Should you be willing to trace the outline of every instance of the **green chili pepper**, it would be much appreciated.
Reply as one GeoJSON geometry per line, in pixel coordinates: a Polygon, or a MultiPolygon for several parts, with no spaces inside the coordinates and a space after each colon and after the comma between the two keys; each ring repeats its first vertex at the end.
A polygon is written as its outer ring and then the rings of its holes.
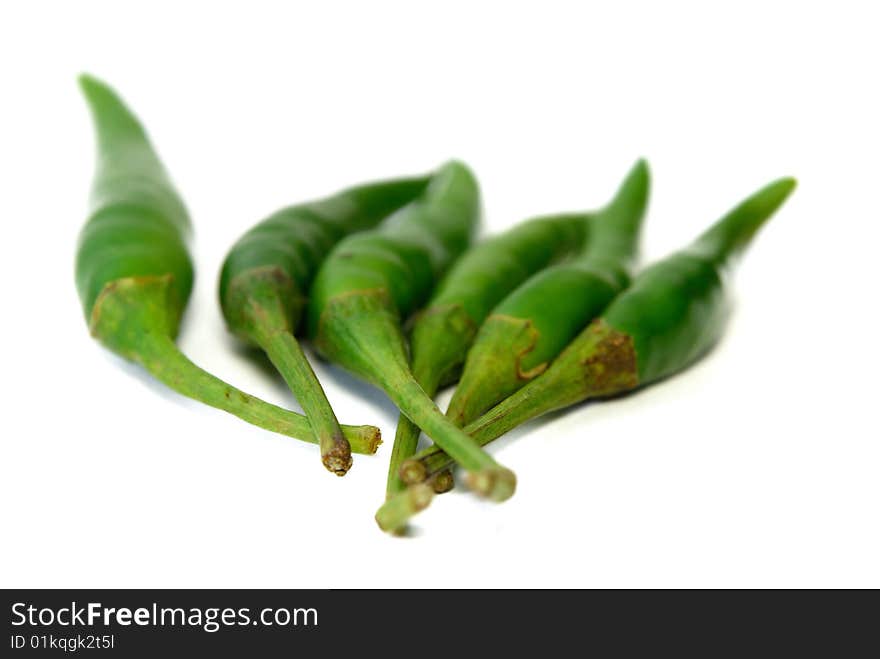
{"type": "MultiPolygon", "coordinates": [[[[570,406],[590,398],[612,395],[655,382],[685,368],[705,353],[719,339],[728,315],[728,304],[725,287],[732,267],[761,227],[785,201],[796,185],[795,179],[783,178],[772,183],[742,202],[686,248],[656,263],[639,274],[629,289],[622,294],[566,348],[545,373],[466,427],[465,431],[483,445],[528,420],[548,412],[570,406]]],[[[452,459],[433,446],[410,460],[406,472],[415,481],[452,465],[452,459]]]]}
{"type": "MultiPolygon", "coordinates": [[[[433,397],[442,385],[454,382],[478,328],[495,305],[527,278],[547,265],[580,249],[587,233],[589,215],[582,213],[543,217],[527,221],[500,235],[489,239],[467,252],[452,268],[443,280],[427,306],[417,315],[411,334],[410,346],[413,376],[428,395],[433,397]]],[[[388,476],[388,496],[401,490],[404,486],[398,475],[400,464],[416,452],[420,429],[403,414],[399,418],[388,476]]],[[[435,485],[441,489],[450,489],[449,479],[444,479],[435,485]]]]}
{"type": "Polygon", "coordinates": [[[349,236],[338,244],[321,266],[312,287],[308,310],[309,333],[321,354],[384,390],[399,408],[440,445],[449,450],[470,474],[469,481],[474,490],[500,501],[512,495],[515,485],[513,473],[501,467],[470,438],[448,420],[421,388],[412,375],[399,322],[426,301],[434,284],[469,244],[479,216],[479,194],[475,178],[464,165],[453,161],[438,171],[421,197],[390,217],[374,230],[349,236]]]}
{"type": "Polygon", "coordinates": [[[245,341],[260,347],[283,376],[302,406],[320,445],[323,464],[331,471],[342,477],[352,465],[351,450],[320,384],[294,335],[303,314],[307,293],[321,260],[344,235],[373,227],[386,216],[417,197],[427,185],[427,178],[414,178],[362,185],[323,199],[282,209],[250,229],[231,249],[222,267],[219,285],[221,307],[229,329],[245,341]]]}
{"type": "Polygon", "coordinates": [[[648,199],[650,178],[647,162],[639,161],[630,171],[611,202],[595,215],[591,225],[589,242],[578,257],[538,273],[500,302],[482,326],[467,357],[462,375],[446,414],[459,426],[464,426],[543,372],[548,365],[583,328],[629,283],[638,247],[640,230],[648,199]]]}
{"type": "MultiPolygon", "coordinates": [[[[197,367],[180,352],[174,341],[193,282],[193,268],[185,243],[191,227],[185,208],[140,124],[109,86],[89,76],[81,76],[80,85],[91,110],[97,134],[98,154],[88,220],[80,235],[76,261],[76,283],[91,332],[104,346],[147,369],[150,373],[176,391],[236,415],[260,427],[311,442],[317,441],[306,418],[243,393],[197,367]]],[[[374,453],[379,442],[378,429],[368,426],[343,428],[353,450],[363,453],[374,453]]]]}

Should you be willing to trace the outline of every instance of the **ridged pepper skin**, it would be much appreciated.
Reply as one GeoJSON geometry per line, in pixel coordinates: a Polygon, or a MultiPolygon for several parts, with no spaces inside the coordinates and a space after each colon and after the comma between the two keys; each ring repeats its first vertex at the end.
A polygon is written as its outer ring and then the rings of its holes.
{"type": "Polygon", "coordinates": [[[278,320],[280,328],[293,332],[298,329],[305,307],[306,296],[322,260],[339,241],[348,235],[372,228],[390,214],[418,197],[424,190],[428,181],[426,176],[369,183],[350,188],[322,199],[289,206],[274,213],[248,230],[231,248],[223,264],[219,281],[219,297],[223,313],[231,331],[247,342],[257,344],[247,306],[249,279],[262,279],[267,271],[283,281],[279,291],[279,303],[283,309],[278,320]]]}
{"type": "Polygon", "coordinates": [[[308,311],[309,334],[322,355],[385,391],[402,412],[454,455],[471,472],[470,483],[475,490],[497,500],[511,496],[516,485],[513,474],[500,466],[459,429],[449,422],[412,376],[400,323],[427,300],[435,284],[470,244],[479,218],[479,193],[476,179],[465,165],[453,161],[440,168],[433,176],[423,195],[391,216],[375,229],[350,236],[339,243],[322,265],[312,287],[308,311]]]}
{"type": "MultiPolygon", "coordinates": [[[[185,243],[190,229],[188,214],[137,118],[133,115],[111,88],[86,74],[79,81],[95,124],[98,152],[88,220],[80,234],[76,258],[76,286],[93,336],[109,349],[140,365],[177,392],[232,413],[258,426],[310,442],[317,442],[305,417],[264,402],[234,388],[197,367],[180,352],[174,342],[193,283],[193,266],[185,243]]],[[[347,427],[345,431],[354,451],[373,453],[380,440],[376,427],[347,427]]]]}
{"type": "Polygon", "coordinates": [[[375,229],[348,236],[337,245],[321,266],[311,289],[308,312],[309,336],[318,336],[322,315],[332,300],[363,290],[385,290],[397,316],[404,320],[426,301],[437,281],[470,244],[479,218],[479,195],[476,179],[463,163],[451,162],[440,168],[432,177],[423,194],[405,207],[388,217],[375,229]]]}
{"type": "MultiPolygon", "coordinates": [[[[602,314],[570,344],[545,373],[466,427],[465,431],[483,445],[532,418],[591,398],[612,395],[652,383],[681,371],[707,352],[720,338],[729,312],[727,289],[731,270],[755,235],[790,195],[796,184],[792,178],[782,178],[768,185],[738,205],[689,246],[656,263],[639,274],[629,289],[617,297],[602,314]]],[[[406,473],[414,483],[437,471],[447,468],[454,462],[440,450],[429,448],[407,463],[406,473]]]]}
{"type": "Polygon", "coordinates": [[[295,336],[304,312],[307,293],[322,260],[341,239],[350,234],[371,228],[394,211],[413,200],[424,191],[428,179],[423,177],[378,182],[354,187],[325,198],[288,207],[276,212],[250,229],[233,245],[222,266],[219,284],[219,297],[223,314],[230,331],[246,342],[260,347],[280,372],[301,404],[319,442],[323,464],[330,472],[343,476],[352,465],[351,450],[327,398],[295,336]]]}
{"type": "Polygon", "coordinates": [[[123,104],[112,89],[91,76],[83,75],[80,79],[80,86],[92,112],[97,138],[96,170],[93,180],[87,221],[80,234],[76,256],[76,284],[87,320],[93,323],[96,303],[100,295],[111,282],[129,277],[170,276],[169,295],[173,298],[170,329],[176,334],[180,316],[193,286],[193,266],[185,244],[191,231],[188,213],[138,120],[123,104]]]}
{"type": "Polygon", "coordinates": [[[589,242],[577,257],[537,273],[500,302],[482,325],[468,355],[460,380],[446,413],[456,425],[464,426],[542,373],[548,365],[580,331],[604,309],[611,300],[629,284],[638,250],[640,231],[649,196],[650,176],[646,161],[639,161],[630,171],[610,203],[592,217],[589,242]]]}
{"type": "MultiPolygon", "coordinates": [[[[459,259],[442,281],[426,307],[417,314],[411,333],[410,345],[413,376],[428,395],[433,397],[441,386],[455,382],[478,329],[492,309],[514,289],[536,272],[580,250],[587,236],[590,215],[586,213],[571,213],[535,218],[522,223],[506,232],[481,242],[459,259]]],[[[415,453],[421,430],[401,413],[398,423],[388,476],[388,496],[401,490],[404,485],[397,475],[401,462],[415,453]]]]}

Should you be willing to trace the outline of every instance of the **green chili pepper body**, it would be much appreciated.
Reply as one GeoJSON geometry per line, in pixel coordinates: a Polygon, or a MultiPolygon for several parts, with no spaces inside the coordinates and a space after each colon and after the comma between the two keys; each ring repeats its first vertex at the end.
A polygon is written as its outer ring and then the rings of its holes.
{"type": "Polygon", "coordinates": [[[547,269],[535,275],[500,302],[482,326],[467,357],[461,378],[446,413],[458,426],[465,425],[545,371],[548,365],[581,330],[604,309],[613,298],[628,285],[638,246],[640,230],[648,199],[650,178],[647,162],[639,161],[629,173],[611,202],[592,219],[589,244],[577,258],[547,269]]]}
{"type": "MultiPolygon", "coordinates": [[[[586,237],[589,215],[583,213],[542,217],[527,221],[498,236],[488,239],[467,252],[450,270],[427,305],[417,316],[411,334],[410,347],[413,376],[428,395],[433,397],[441,386],[455,381],[478,328],[498,302],[530,276],[550,264],[581,249],[586,237]]],[[[402,413],[398,423],[388,476],[388,496],[401,490],[404,485],[398,475],[400,464],[416,452],[420,429],[402,413]]],[[[448,490],[450,483],[445,480],[437,485],[448,490]]]]}
{"type": "Polygon", "coordinates": [[[427,183],[427,178],[412,178],[362,185],[323,199],[282,209],[256,225],[243,235],[231,249],[224,262],[219,280],[219,294],[221,307],[229,329],[243,340],[262,349],[283,376],[302,406],[320,445],[323,463],[333,474],[344,475],[351,466],[351,450],[324,392],[294,335],[299,325],[305,305],[306,295],[322,258],[346,235],[372,227],[389,214],[420,195],[427,183]]]}
{"type": "MultiPolygon", "coordinates": [[[[89,76],[81,76],[80,84],[94,120],[98,146],[97,164],[88,219],[80,235],[76,260],[76,283],[92,335],[108,348],[143,367],[175,391],[236,415],[260,427],[311,442],[316,441],[306,418],[262,401],[236,389],[197,367],[180,352],[174,342],[193,281],[193,267],[185,244],[190,225],[188,215],[138,120],[107,85],[89,76]]],[[[373,454],[379,442],[378,429],[368,426],[344,428],[353,450],[373,454]]]]}
{"type": "MultiPolygon", "coordinates": [[[[615,299],[605,312],[577,337],[541,376],[466,427],[465,431],[483,445],[528,420],[550,411],[566,407],[590,398],[611,395],[652,383],[682,370],[708,351],[720,337],[728,314],[728,304],[725,284],[732,266],[761,227],[785,201],[796,185],[793,179],[783,178],[765,187],[734,208],[688,247],[656,263],[638,275],[630,288],[615,299]]],[[[406,464],[405,474],[414,482],[452,465],[452,459],[433,447],[422,452],[406,464]]]]}
{"type": "Polygon", "coordinates": [[[304,306],[305,298],[322,258],[346,235],[374,227],[388,215],[416,198],[424,191],[428,180],[423,177],[376,182],[351,188],[322,199],[285,208],[276,212],[247,231],[232,247],[223,264],[219,285],[220,302],[230,329],[247,342],[254,342],[250,321],[241,317],[246,303],[236,298],[241,294],[235,288],[264,269],[271,269],[290,282],[293,293],[292,299],[283,299],[283,326],[292,331],[297,330],[304,306]]]}
{"type": "Polygon", "coordinates": [[[172,275],[169,290],[178,314],[171,319],[174,333],[193,284],[193,267],[185,244],[191,229],[187,211],[150,144],[141,125],[110,88],[92,77],[84,75],[80,79],[80,85],[91,110],[96,130],[97,144],[96,170],[90,197],[89,218],[80,235],[76,261],[76,283],[87,319],[91,319],[99,296],[109,282],[129,277],[159,276],[172,275]]]}
{"type": "Polygon", "coordinates": [[[471,484],[477,491],[501,501],[511,495],[515,486],[513,474],[500,466],[442,414],[412,375],[400,322],[426,301],[436,281],[468,246],[479,218],[479,195],[476,180],[464,165],[452,161],[436,173],[422,196],[387,219],[375,229],[350,236],[340,242],[321,266],[312,286],[308,310],[309,333],[321,354],[384,390],[400,409],[439,443],[450,451],[471,473],[471,484]]]}
{"type": "Polygon", "coordinates": [[[385,290],[398,316],[405,318],[427,299],[436,281],[469,245],[479,216],[479,201],[476,180],[463,164],[452,162],[440,169],[432,178],[422,196],[387,218],[376,229],[348,236],[337,245],[322,265],[312,287],[308,312],[309,334],[317,337],[323,313],[329,301],[362,290],[385,290]]]}

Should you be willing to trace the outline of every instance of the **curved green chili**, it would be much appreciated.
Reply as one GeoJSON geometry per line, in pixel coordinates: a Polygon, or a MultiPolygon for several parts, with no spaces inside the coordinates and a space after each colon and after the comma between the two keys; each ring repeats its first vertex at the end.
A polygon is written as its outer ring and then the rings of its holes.
{"type": "MultiPolygon", "coordinates": [[[[768,185],[734,208],[689,246],[656,263],[638,275],[629,289],[615,299],[605,312],[577,337],[541,376],[466,427],[465,431],[483,445],[532,418],[592,398],[611,395],[655,382],[685,368],[705,353],[720,338],[728,313],[725,281],[730,270],[757,232],[784,202],[796,185],[795,179],[783,178],[768,185]]],[[[424,477],[451,466],[453,460],[433,446],[410,461],[406,474],[424,477]]]]}
{"type": "MultiPolygon", "coordinates": [[[[542,217],[527,221],[502,234],[486,240],[466,253],[451,269],[439,286],[425,309],[418,313],[411,334],[410,345],[412,374],[427,394],[432,398],[443,384],[454,382],[478,328],[495,305],[531,275],[557,260],[580,249],[587,233],[589,214],[580,213],[542,217]]],[[[399,419],[389,468],[387,494],[392,495],[404,487],[398,475],[400,464],[416,452],[420,429],[402,413],[399,419]]],[[[437,486],[447,489],[451,486],[447,478],[437,486]]]]}
{"type": "MultiPolygon", "coordinates": [[[[110,88],[96,79],[85,75],[79,81],[93,118],[98,144],[97,166],[91,196],[89,217],[80,235],[76,259],[76,284],[92,335],[106,347],[141,366],[177,392],[231,413],[258,426],[310,442],[317,441],[305,417],[267,403],[234,388],[197,367],[180,352],[174,341],[193,282],[193,268],[185,242],[190,231],[189,216],[139,122],[110,88]]],[[[379,441],[378,429],[368,426],[343,428],[353,450],[363,453],[374,453],[379,441]]]]}
{"type": "Polygon", "coordinates": [[[302,406],[320,445],[322,460],[327,469],[342,477],[351,466],[351,450],[324,392],[294,335],[303,314],[307,293],[321,260],[345,235],[373,227],[386,216],[417,197],[427,185],[427,178],[413,178],[368,184],[348,189],[327,198],[284,208],[251,228],[232,247],[223,264],[219,282],[219,296],[222,310],[229,329],[246,342],[260,347],[280,372],[302,406]]]}
{"type": "Polygon", "coordinates": [[[499,501],[509,497],[516,486],[512,472],[501,467],[471,439],[445,417],[412,377],[404,339],[400,330],[400,321],[425,302],[434,284],[469,244],[479,216],[479,196],[477,184],[472,174],[463,164],[451,162],[437,172],[421,197],[384,221],[378,228],[350,236],[341,241],[323,263],[312,286],[308,310],[309,333],[321,354],[384,390],[399,408],[440,445],[449,450],[470,474],[471,487],[499,501]]]}
{"type": "Polygon", "coordinates": [[[610,203],[595,215],[591,226],[589,243],[578,257],[538,273],[504,299],[492,312],[480,329],[468,354],[460,381],[446,413],[456,425],[464,426],[543,372],[549,364],[565,347],[629,282],[638,247],[640,230],[648,199],[650,179],[647,163],[641,159],[630,171],[610,203]]]}

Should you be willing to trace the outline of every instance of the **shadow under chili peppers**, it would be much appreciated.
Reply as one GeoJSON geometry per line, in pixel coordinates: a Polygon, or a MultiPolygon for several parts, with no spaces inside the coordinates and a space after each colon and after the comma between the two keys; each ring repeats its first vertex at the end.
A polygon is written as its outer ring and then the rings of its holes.
{"type": "Polygon", "coordinates": [[[322,370],[321,379],[325,379],[340,388],[350,392],[359,399],[364,400],[380,410],[383,420],[383,424],[372,424],[377,425],[389,424],[393,426],[397,421],[399,414],[398,410],[385,393],[378,388],[358,378],[339,366],[321,360],[322,370]]]}
{"type": "MultiPolygon", "coordinates": [[[[165,400],[182,406],[195,408],[202,404],[178,393],[157,379],[140,365],[102,348],[99,352],[104,359],[113,364],[115,368],[123,372],[128,376],[138,381],[153,393],[165,400]]],[[[98,343],[94,342],[95,347],[101,347],[98,343]]]]}
{"type": "MultiPolygon", "coordinates": [[[[350,392],[360,399],[365,400],[381,410],[381,414],[392,424],[396,423],[399,411],[383,392],[374,386],[359,379],[341,368],[318,357],[308,344],[303,343],[303,337],[297,336],[312,367],[320,365],[319,381],[333,382],[335,386],[350,392]]],[[[274,366],[266,353],[258,347],[246,344],[227,334],[224,339],[229,350],[256,366],[273,384],[280,395],[284,396],[296,406],[290,409],[303,413],[301,409],[280,372],[274,366]]]]}
{"type": "MultiPolygon", "coordinates": [[[[716,354],[718,347],[723,341],[719,341],[695,359],[691,364],[683,370],[669,375],[661,379],[625,392],[604,396],[593,397],[568,407],[550,412],[528,421],[489,443],[485,447],[493,454],[503,451],[509,445],[520,440],[524,436],[533,433],[563,417],[570,416],[594,405],[627,401],[672,379],[684,378],[687,374],[700,370],[711,364],[711,358],[716,354]]],[[[583,423],[585,428],[589,425],[589,417],[585,415],[583,423]]],[[[575,437],[572,441],[580,441],[581,437],[575,437]]]]}
{"type": "MultiPolygon", "coordinates": [[[[182,408],[199,411],[205,409],[214,409],[197,400],[178,393],[156,378],[139,364],[125,359],[111,352],[103,349],[99,351],[102,357],[113,363],[115,368],[136,380],[153,394],[170,403],[182,408]]],[[[283,435],[270,432],[260,433],[263,438],[290,444],[292,446],[299,446],[299,442],[291,442],[283,435]]],[[[310,448],[307,444],[302,443],[302,448],[306,450],[310,448]]],[[[290,394],[283,380],[281,386],[290,394]]]]}
{"type": "MultiPolygon", "coordinates": [[[[637,387],[633,389],[605,396],[599,396],[593,397],[568,407],[550,412],[526,423],[515,430],[533,429],[546,423],[550,423],[562,417],[596,404],[620,402],[626,401],[647,391],[652,390],[671,379],[684,379],[687,374],[697,370],[711,363],[711,357],[716,353],[718,342],[696,358],[692,363],[683,370],[667,375],[660,379],[637,387]]],[[[497,444],[505,439],[506,435],[492,443],[497,444]]]]}
{"type": "Polygon", "coordinates": [[[264,351],[257,347],[248,345],[231,336],[227,336],[225,340],[228,350],[253,365],[267,381],[271,382],[273,388],[280,398],[284,398],[285,402],[283,406],[292,411],[303,413],[302,409],[280,372],[274,366],[264,351]]]}

